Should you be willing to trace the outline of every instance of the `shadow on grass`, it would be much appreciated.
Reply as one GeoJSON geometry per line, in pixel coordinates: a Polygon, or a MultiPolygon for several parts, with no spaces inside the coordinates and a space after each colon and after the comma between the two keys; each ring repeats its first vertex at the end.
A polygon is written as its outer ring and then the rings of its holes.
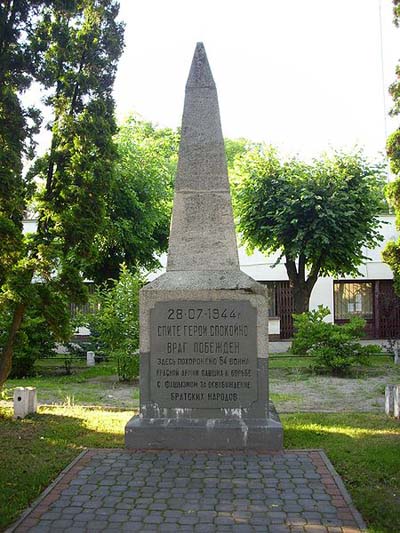
{"type": "Polygon", "coordinates": [[[281,416],[284,426],[284,448],[323,448],[344,482],[352,497],[356,506],[368,524],[370,532],[388,532],[400,531],[400,452],[400,429],[398,421],[379,415],[353,413],[339,414],[306,413],[281,416]]]}
{"type": "Polygon", "coordinates": [[[134,412],[120,412],[100,410],[91,410],[73,407],[69,409],[63,408],[42,408],[39,413],[21,420],[12,420],[12,409],[0,409],[0,448],[1,452],[0,471],[0,530],[11,523],[57,476],[82,450],[88,447],[124,447],[124,426],[134,412]]]}
{"type": "MultiPolygon", "coordinates": [[[[22,420],[12,420],[12,409],[0,410],[0,529],[11,523],[85,447],[106,448],[124,447],[124,426],[134,413],[75,407],[41,407],[39,414],[22,420]]],[[[370,532],[387,532],[400,531],[399,497],[400,493],[400,438],[399,423],[379,415],[351,413],[343,414],[298,413],[282,416],[285,433],[285,448],[320,448],[324,449],[349,490],[358,509],[368,523],[370,532]]]]}

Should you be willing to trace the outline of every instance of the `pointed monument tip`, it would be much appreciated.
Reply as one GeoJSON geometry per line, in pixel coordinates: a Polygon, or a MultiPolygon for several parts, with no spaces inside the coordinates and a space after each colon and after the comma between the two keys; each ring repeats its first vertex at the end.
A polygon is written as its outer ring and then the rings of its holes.
{"type": "Polygon", "coordinates": [[[197,42],[186,86],[188,88],[215,88],[215,84],[210,67],[208,61],[204,45],[202,42],[197,42]]]}

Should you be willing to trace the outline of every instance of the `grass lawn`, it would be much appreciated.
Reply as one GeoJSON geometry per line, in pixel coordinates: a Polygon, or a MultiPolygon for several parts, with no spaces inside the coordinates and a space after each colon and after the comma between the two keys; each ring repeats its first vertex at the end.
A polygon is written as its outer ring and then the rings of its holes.
{"type": "Polygon", "coordinates": [[[0,392],[0,400],[12,401],[14,388],[32,386],[37,388],[38,403],[73,405],[77,404],[94,405],[104,405],[135,408],[139,406],[139,388],[132,383],[128,384],[119,383],[116,375],[115,366],[111,363],[102,363],[92,367],[81,367],[75,366],[71,375],[67,375],[63,372],[62,361],[52,361],[53,365],[49,365],[50,361],[45,360],[44,362],[39,360],[36,366],[37,376],[20,379],[9,379],[5,384],[0,392]],[[127,406],[118,395],[118,389],[126,390],[129,401],[127,406]]]}
{"type": "MultiPolygon", "coordinates": [[[[314,358],[294,355],[287,353],[272,353],[269,357],[269,368],[272,369],[308,368],[311,364],[314,358]]],[[[386,354],[373,356],[369,357],[369,366],[363,368],[363,371],[372,370],[377,367],[381,368],[385,366],[392,366],[393,362],[393,356],[386,354]]]]}
{"type": "MultiPolygon", "coordinates": [[[[23,420],[13,420],[11,408],[5,408],[0,411],[0,528],[4,528],[18,516],[84,447],[124,447],[123,436],[125,424],[133,412],[90,409],[76,406],[70,407],[42,407],[38,414],[23,420]]],[[[323,448],[342,477],[357,507],[369,525],[369,531],[375,533],[400,531],[400,431],[399,424],[381,415],[349,413],[339,414],[300,413],[282,416],[285,432],[285,448],[323,448]]]]}

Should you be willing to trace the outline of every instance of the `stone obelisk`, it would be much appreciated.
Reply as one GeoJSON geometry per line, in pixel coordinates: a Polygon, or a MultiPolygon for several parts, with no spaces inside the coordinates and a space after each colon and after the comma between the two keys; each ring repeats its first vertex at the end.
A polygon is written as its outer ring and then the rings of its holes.
{"type": "Polygon", "coordinates": [[[129,421],[126,427],[126,447],[131,448],[199,449],[240,449],[281,450],[283,435],[282,426],[269,398],[268,385],[268,320],[265,287],[240,271],[224,147],[216,88],[203,44],[197,43],[186,87],[178,166],[166,273],[142,289],[140,295],[140,414],[129,421]]]}

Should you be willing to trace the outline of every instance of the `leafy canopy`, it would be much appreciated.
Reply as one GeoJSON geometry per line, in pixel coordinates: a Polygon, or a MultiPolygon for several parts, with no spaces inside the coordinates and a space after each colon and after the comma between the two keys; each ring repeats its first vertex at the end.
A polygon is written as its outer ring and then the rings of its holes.
{"type": "Polygon", "coordinates": [[[288,261],[295,261],[302,257],[305,264],[311,270],[317,269],[320,275],[334,275],[357,274],[357,267],[364,261],[363,246],[374,247],[380,240],[378,216],[383,207],[382,191],[383,165],[368,163],[361,151],[349,154],[337,153],[306,163],[294,158],[283,161],[275,149],[262,145],[250,152],[242,159],[238,170],[241,177],[236,191],[235,200],[239,229],[250,251],[256,248],[268,254],[277,252],[288,261]]]}
{"type": "Polygon", "coordinates": [[[19,0],[19,2],[0,2],[0,290],[24,252],[22,229],[23,213],[31,190],[29,182],[22,174],[23,158],[32,158],[34,148],[33,135],[37,133],[40,122],[38,112],[35,108],[26,108],[22,105],[20,97],[22,92],[29,88],[33,78],[34,68],[31,58],[28,37],[33,32],[35,17],[42,2],[35,0],[31,1],[19,0]]]}
{"type": "Polygon", "coordinates": [[[178,132],[168,128],[160,128],[131,114],[120,127],[115,138],[117,155],[110,186],[106,193],[106,215],[104,224],[100,229],[95,239],[96,257],[86,271],[87,275],[98,283],[118,278],[122,262],[133,272],[141,266],[150,270],[160,265],[156,256],[167,250],[170,218],[172,204],[174,175],[176,170],[179,136],[178,132]]]}

